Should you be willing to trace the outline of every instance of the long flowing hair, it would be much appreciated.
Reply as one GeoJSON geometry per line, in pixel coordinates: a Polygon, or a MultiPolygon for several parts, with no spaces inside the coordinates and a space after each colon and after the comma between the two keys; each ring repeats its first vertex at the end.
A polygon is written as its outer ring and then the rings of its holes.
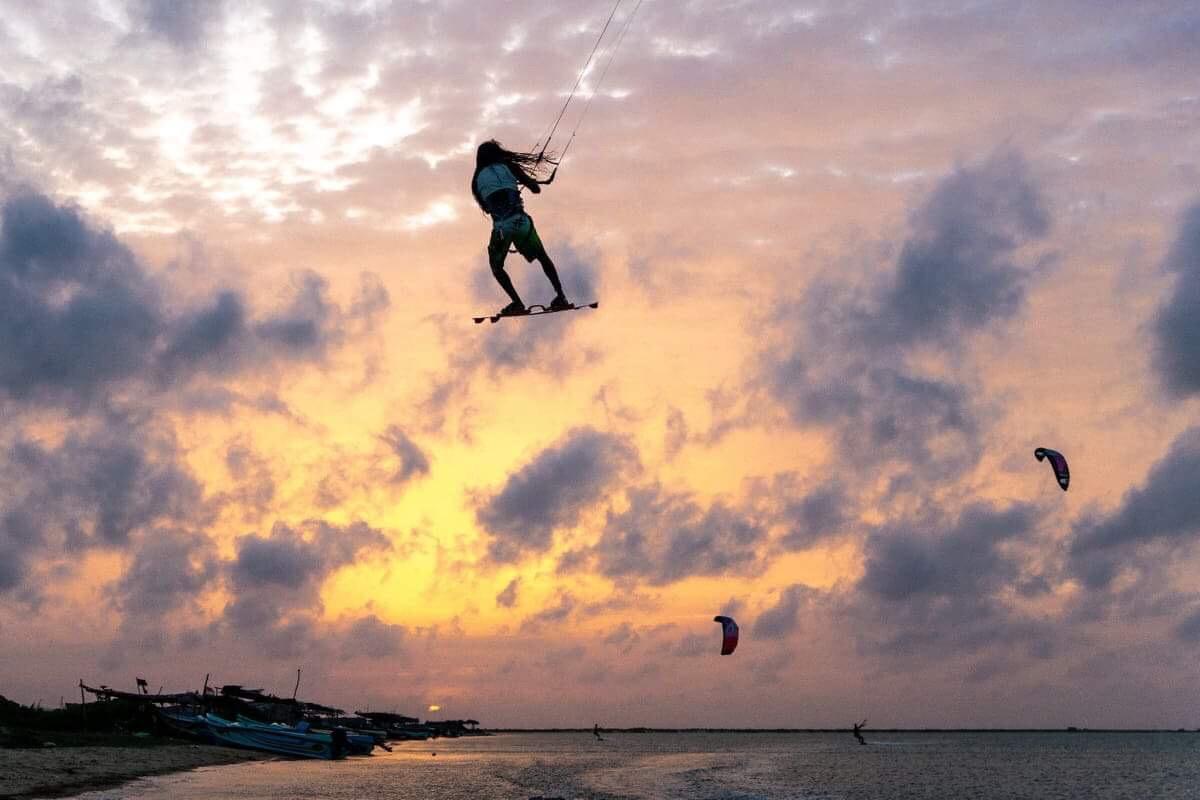
{"type": "Polygon", "coordinates": [[[471,191],[480,208],[486,210],[476,184],[476,179],[482,169],[495,164],[505,164],[515,175],[519,173],[531,180],[540,180],[556,166],[558,162],[552,153],[540,153],[513,151],[507,150],[497,141],[493,139],[481,143],[477,150],[476,165],[471,181],[471,191]]]}

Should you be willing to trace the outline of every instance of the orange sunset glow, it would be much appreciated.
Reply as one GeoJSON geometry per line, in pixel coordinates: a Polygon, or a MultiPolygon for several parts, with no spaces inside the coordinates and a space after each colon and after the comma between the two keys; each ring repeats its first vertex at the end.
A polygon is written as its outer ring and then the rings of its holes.
{"type": "MultiPolygon", "coordinates": [[[[1200,709],[1200,427],[1200,45],[1184,4],[1002,4],[647,1],[619,6],[593,63],[586,61],[611,5],[588,2],[298,2],[188,3],[170,14],[161,3],[6,3],[0,23],[0,599],[0,694],[24,703],[72,698],[79,680],[131,690],[135,675],[182,692],[211,679],[290,695],[300,667],[302,693],[343,707],[469,717],[497,727],[823,727],[869,716],[874,726],[1193,727],[1200,709]],[[571,301],[599,308],[473,323],[510,302],[488,267],[491,221],[471,195],[478,146],[488,138],[533,153],[570,97],[548,154],[565,154],[553,183],[520,195],[571,301]],[[1065,493],[1036,447],[1061,450],[1071,465],[1065,493]],[[741,643],[724,658],[715,614],[737,618],[741,643]]],[[[525,304],[548,305],[555,294],[538,264],[512,253],[504,264],[525,304]]]]}

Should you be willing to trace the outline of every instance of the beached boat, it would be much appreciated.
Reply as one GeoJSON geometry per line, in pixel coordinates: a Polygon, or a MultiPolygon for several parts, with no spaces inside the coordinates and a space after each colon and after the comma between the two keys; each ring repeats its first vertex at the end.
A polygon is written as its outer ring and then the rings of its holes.
{"type": "MultiPolygon", "coordinates": [[[[285,731],[306,734],[322,740],[329,740],[331,744],[336,729],[313,728],[306,722],[302,722],[295,726],[287,726],[280,723],[262,723],[239,714],[236,722],[244,727],[262,729],[269,731],[285,731]]],[[[349,753],[353,755],[370,755],[377,743],[376,738],[368,734],[348,730],[344,732],[349,753]]]]}
{"type": "Polygon", "coordinates": [[[219,743],[231,746],[253,749],[296,757],[327,759],[343,759],[350,750],[345,731],[335,731],[330,734],[319,734],[260,723],[246,725],[208,713],[202,716],[212,734],[219,743]]]}
{"type": "Polygon", "coordinates": [[[417,718],[389,712],[374,712],[356,711],[357,715],[385,731],[388,738],[398,740],[425,740],[433,736],[435,732],[426,726],[420,724],[417,718]]]}

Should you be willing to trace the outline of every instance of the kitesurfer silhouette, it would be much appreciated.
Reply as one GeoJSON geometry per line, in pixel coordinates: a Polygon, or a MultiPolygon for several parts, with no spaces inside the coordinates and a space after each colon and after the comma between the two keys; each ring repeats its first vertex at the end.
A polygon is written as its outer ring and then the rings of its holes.
{"type": "Polygon", "coordinates": [[[539,174],[557,163],[543,154],[516,152],[505,149],[495,140],[488,140],[479,145],[471,187],[472,193],[479,207],[493,219],[493,228],[488,247],[489,262],[493,276],[512,301],[499,312],[503,315],[523,314],[527,310],[503,266],[511,244],[529,262],[538,261],[557,294],[547,307],[551,311],[565,310],[571,306],[565,295],[555,266],[545,250],[530,216],[525,212],[519,190],[522,185],[535,194],[553,180],[553,172],[546,180],[539,180],[539,174]]]}
{"type": "Polygon", "coordinates": [[[593,730],[593,734],[598,741],[604,741],[603,737],[600,736],[600,730],[597,723],[596,723],[593,730]]]}
{"type": "Polygon", "coordinates": [[[853,724],[853,734],[858,741],[860,745],[866,745],[867,743],[863,736],[861,734],[861,730],[865,725],[867,721],[865,718],[862,722],[853,724]]]}

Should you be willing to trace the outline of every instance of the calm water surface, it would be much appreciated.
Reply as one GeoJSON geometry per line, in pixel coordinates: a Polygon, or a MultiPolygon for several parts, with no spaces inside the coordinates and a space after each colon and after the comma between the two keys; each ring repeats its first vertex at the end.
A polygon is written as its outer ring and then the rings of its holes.
{"type": "Polygon", "coordinates": [[[219,797],[249,800],[385,798],[445,800],[537,797],[610,799],[695,798],[700,800],[853,799],[1012,798],[1046,800],[1058,798],[1200,798],[1200,734],[1142,733],[933,733],[875,734],[869,746],[859,746],[849,734],[693,733],[610,734],[599,743],[589,733],[513,734],[399,745],[394,753],[337,762],[289,761],[243,764],[142,780],[121,788],[81,795],[88,800],[212,800],[219,797]]]}

